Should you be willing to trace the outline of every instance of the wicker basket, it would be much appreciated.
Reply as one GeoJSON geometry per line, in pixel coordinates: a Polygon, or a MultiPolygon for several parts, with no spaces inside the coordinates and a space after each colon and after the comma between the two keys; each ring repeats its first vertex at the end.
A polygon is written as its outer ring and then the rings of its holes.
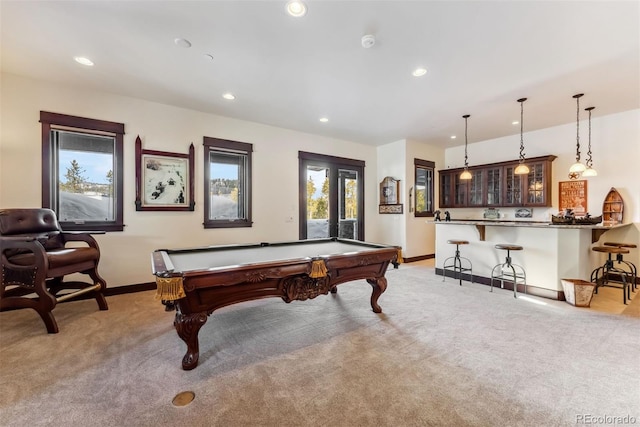
{"type": "Polygon", "coordinates": [[[579,279],[560,279],[563,287],[566,302],[577,307],[589,307],[593,296],[596,284],[591,282],[586,281],[579,279]]]}

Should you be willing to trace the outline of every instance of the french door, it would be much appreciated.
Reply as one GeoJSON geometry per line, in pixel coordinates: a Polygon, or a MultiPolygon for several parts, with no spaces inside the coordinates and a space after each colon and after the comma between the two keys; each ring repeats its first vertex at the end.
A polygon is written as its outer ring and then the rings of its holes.
{"type": "Polygon", "coordinates": [[[364,182],[363,175],[365,162],[357,160],[335,157],[299,151],[299,171],[300,185],[299,198],[300,226],[299,235],[300,239],[306,239],[336,237],[360,240],[364,240],[364,182]]]}

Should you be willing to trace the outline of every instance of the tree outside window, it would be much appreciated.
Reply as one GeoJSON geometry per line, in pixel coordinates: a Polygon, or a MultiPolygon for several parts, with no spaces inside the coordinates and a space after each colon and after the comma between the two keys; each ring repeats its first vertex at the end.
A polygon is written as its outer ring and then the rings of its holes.
{"type": "Polygon", "coordinates": [[[124,124],[59,114],[42,111],[40,120],[43,130],[42,150],[43,154],[42,195],[42,206],[54,209],[63,230],[123,231],[123,180],[122,176],[124,124]]]}

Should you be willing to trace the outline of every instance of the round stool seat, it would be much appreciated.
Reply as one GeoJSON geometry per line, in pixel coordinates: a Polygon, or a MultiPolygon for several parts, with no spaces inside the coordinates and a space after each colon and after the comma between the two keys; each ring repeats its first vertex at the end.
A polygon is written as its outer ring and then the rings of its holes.
{"type": "Polygon", "coordinates": [[[497,249],[505,250],[509,250],[514,251],[523,250],[523,247],[519,245],[509,244],[496,244],[495,247],[497,249]]]}
{"type": "Polygon", "coordinates": [[[623,247],[611,246],[597,246],[592,248],[593,251],[606,253],[613,254],[625,254],[629,253],[629,249],[623,247]]]}
{"type": "Polygon", "coordinates": [[[612,246],[624,248],[637,248],[637,245],[635,244],[627,243],[609,242],[605,242],[604,245],[607,246],[612,246]]]}
{"type": "Polygon", "coordinates": [[[448,245],[449,244],[464,245],[469,244],[469,242],[465,240],[455,240],[451,239],[453,240],[447,240],[448,245]]]}

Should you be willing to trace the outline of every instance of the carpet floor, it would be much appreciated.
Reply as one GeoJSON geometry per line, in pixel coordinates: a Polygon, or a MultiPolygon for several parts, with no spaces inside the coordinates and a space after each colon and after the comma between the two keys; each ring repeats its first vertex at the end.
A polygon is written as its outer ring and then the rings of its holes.
{"type": "Polygon", "coordinates": [[[151,291],[108,297],[109,311],[99,311],[93,299],[60,304],[54,311],[61,333],[49,335],[35,312],[28,310],[0,313],[0,424],[4,426],[420,426],[551,426],[640,423],[640,318],[600,313],[556,301],[525,296],[514,299],[512,292],[471,283],[443,282],[430,267],[403,265],[387,272],[388,290],[378,299],[384,313],[374,314],[369,305],[371,288],[364,280],[339,285],[337,294],[289,304],[273,298],[234,305],[215,312],[200,331],[200,364],[194,371],[182,371],[180,362],[186,347],[173,328],[173,313],[165,312],[151,291]],[[196,398],[185,407],[172,404],[174,395],[191,390],[196,398]]]}

